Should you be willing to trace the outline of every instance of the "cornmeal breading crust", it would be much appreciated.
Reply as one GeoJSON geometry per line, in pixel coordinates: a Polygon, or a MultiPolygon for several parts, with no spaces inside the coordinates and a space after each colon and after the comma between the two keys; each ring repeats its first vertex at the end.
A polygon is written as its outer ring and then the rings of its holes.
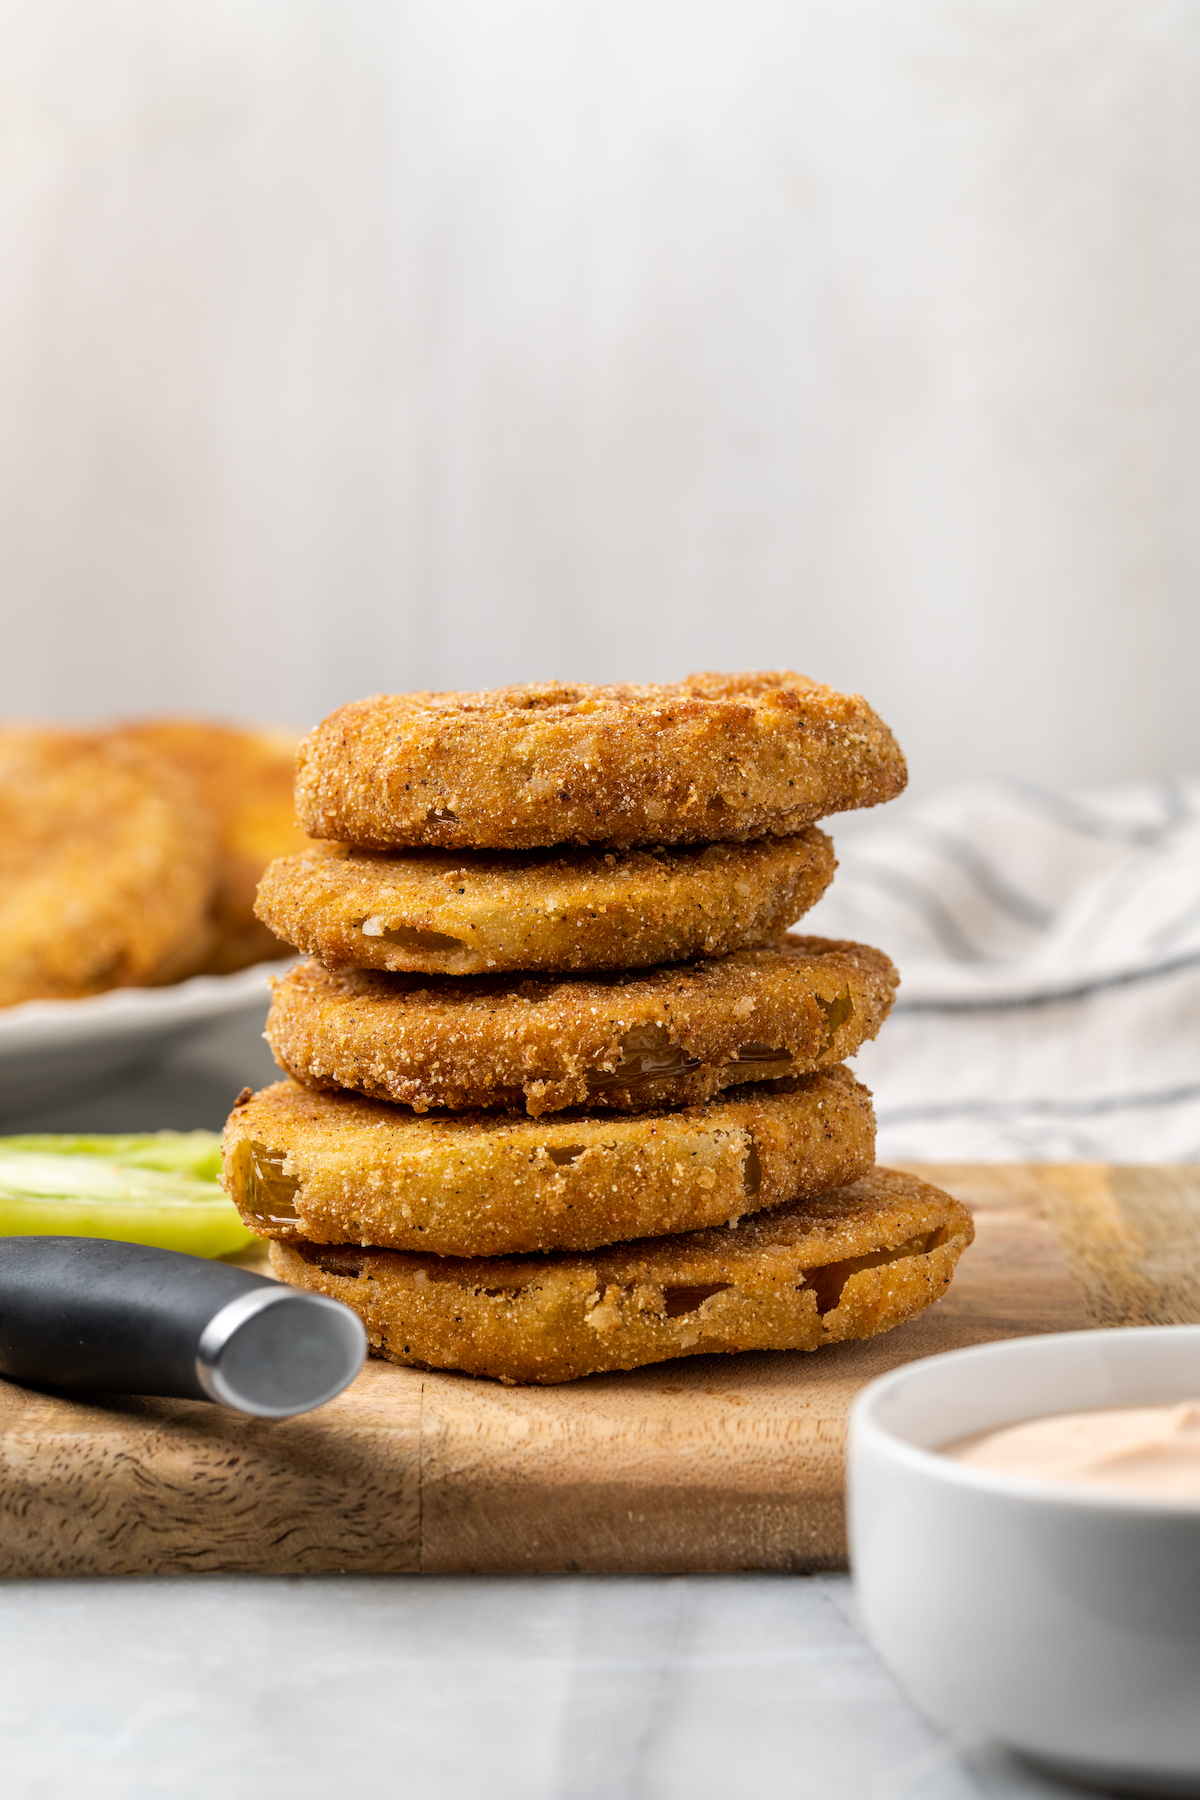
{"type": "Polygon", "coordinates": [[[815,1349],[823,1344],[877,1335],[922,1311],[943,1294],[973,1230],[969,1212],[949,1195],[909,1175],[878,1169],[851,1185],[744,1220],[737,1226],[618,1246],[599,1254],[460,1260],[358,1248],[272,1243],[271,1266],[284,1281],[340,1299],[362,1317],[374,1352],[396,1363],[465,1371],[511,1383],[549,1383],[701,1353],[777,1349],[815,1349]]]}
{"type": "Polygon", "coordinates": [[[311,1088],[340,1088],[426,1110],[507,1107],[538,1115],[574,1106],[635,1112],[704,1101],[723,1088],[799,1074],[841,1062],[877,1033],[892,1004],[898,977],[886,956],[868,946],[797,937],[716,960],[606,976],[436,978],[356,972],[330,973],[318,963],[301,964],[276,981],[266,1036],[281,1067],[311,1088]]]}
{"type": "Polygon", "coordinates": [[[578,1249],[721,1223],[854,1179],[872,1166],[875,1125],[868,1092],[841,1066],[796,1080],[746,1086],[708,1104],[679,1111],[598,1117],[560,1114],[537,1121],[501,1114],[421,1114],[344,1094],[332,1097],[283,1082],[237,1103],[224,1132],[224,1184],[251,1229],[273,1237],[331,1243],[358,1243],[453,1256],[489,1256],[555,1248],[578,1249]]]}
{"type": "Polygon", "coordinates": [[[166,983],[191,970],[207,953],[212,938],[207,904],[216,872],[216,847],[209,817],[175,769],[146,748],[98,733],[0,728],[0,1006],[41,998],[76,998],[116,987],[166,983]]]}
{"type": "Polygon", "coordinates": [[[213,941],[204,962],[205,972],[224,973],[288,953],[274,932],[254,915],[256,887],[268,863],[300,849],[307,841],[296,820],[292,794],[297,736],[284,731],[246,728],[187,718],[164,718],[129,722],[116,728],[117,735],[145,746],[172,763],[190,783],[214,822],[219,862],[210,906],[213,941]]]}
{"type": "Polygon", "coordinates": [[[496,970],[557,971],[635,968],[728,952],[774,938],[817,902],[834,874],[835,858],[827,835],[810,827],[798,834],[740,844],[613,851],[580,848],[508,853],[425,851],[387,854],[328,845],[274,862],[263,877],[256,910],[272,931],[333,969],[345,967],[459,976],[496,970]]]}
{"type": "Polygon", "coordinates": [[[672,686],[570,686],[548,683],[482,693],[381,696],[342,707],[309,734],[298,753],[296,800],[301,821],[312,835],[378,850],[411,846],[525,848],[575,841],[620,844],[702,842],[791,833],[828,814],[887,801],[902,790],[906,777],[904,759],[890,731],[865,703],[787,672],[734,675],[699,674],[672,686]]]}

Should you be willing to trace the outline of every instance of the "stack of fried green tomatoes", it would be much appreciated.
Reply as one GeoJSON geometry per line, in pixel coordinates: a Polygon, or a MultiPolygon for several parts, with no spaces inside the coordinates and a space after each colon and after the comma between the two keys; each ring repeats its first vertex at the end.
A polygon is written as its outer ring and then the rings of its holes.
{"type": "Polygon", "coordinates": [[[789,932],[834,877],[834,849],[817,820],[891,799],[905,784],[904,760],[890,731],[865,702],[790,673],[694,676],[673,686],[527,686],[483,693],[381,696],[340,708],[299,749],[296,812],[314,845],[269,867],[257,898],[260,920],[311,958],[276,981],[266,1036],[288,1080],[240,1097],[226,1129],[224,1180],[246,1223],[271,1238],[271,1268],[286,1282],[337,1297],[361,1315],[374,1351],[393,1362],[545,1384],[713,1351],[805,1350],[890,1329],[942,1294],[972,1230],[964,1207],[913,1176],[876,1169],[872,1097],[844,1064],[887,1020],[898,976],[880,949],[789,932]]]}

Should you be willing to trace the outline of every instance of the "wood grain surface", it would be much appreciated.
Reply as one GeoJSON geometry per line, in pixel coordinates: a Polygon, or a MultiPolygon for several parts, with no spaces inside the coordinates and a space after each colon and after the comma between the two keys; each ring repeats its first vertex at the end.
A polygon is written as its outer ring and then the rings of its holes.
{"type": "Polygon", "coordinates": [[[349,1390],[320,1412],[277,1424],[247,1420],[199,1403],[146,1399],[79,1400],[40,1394],[0,1381],[0,1573],[9,1576],[189,1571],[319,1572],[816,1570],[844,1565],[843,1446],[846,1411],[857,1390],[874,1376],[913,1358],[992,1339],[1092,1325],[1200,1321],[1200,1168],[1112,1168],[1095,1165],[922,1166],[917,1170],[973,1207],[978,1235],[946,1297],[921,1318],[879,1339],[806,1353],[706,1356],[548,1389],[508,1389],[487,1381],[370,1363],[349,1390]]]}

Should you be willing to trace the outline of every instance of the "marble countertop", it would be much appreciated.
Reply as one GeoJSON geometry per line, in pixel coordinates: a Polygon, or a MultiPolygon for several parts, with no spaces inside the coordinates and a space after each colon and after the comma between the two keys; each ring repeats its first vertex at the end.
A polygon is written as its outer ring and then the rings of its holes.
{"type": "Polygon", "coordinates": [[[401,1794],[408,1800],[760,1800],[764,1796],[830,1796],[834,1800],[1064,1800],[1070,1792],[993,1746],[939,1733],[910,1706],[860,1634],[849,1578],[750,1575],[676,1578],[200,1577],[0,1582],[0,1757],[6,1793],[24,1800],[86,1794],[89,1800],[286,1800],[337,1794],[401,1794]]]}

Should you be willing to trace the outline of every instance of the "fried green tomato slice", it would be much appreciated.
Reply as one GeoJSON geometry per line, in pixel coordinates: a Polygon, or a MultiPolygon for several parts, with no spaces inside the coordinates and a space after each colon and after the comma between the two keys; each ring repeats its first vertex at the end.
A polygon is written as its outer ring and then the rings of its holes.
{"type": "Polygon", "coordinates": [[[552,1383],[704,1353],[786,1349],[813,1350],[827,1344],[875,1336],[921,1313],[944,1293],[974,1229],[967,1208],[940,1190],[907,1174],[877,1169],[848,1186],[744,1219],[737,1226],[619,1245],[598,1254],[449,1259],[374,1249],[274,1243],[270,1252],[273,1271],[286,1282],[342,1300],[362,1318],[374,1353],[396,1363],[463,1371],[512,1383],[552,1383]]]}
{"type": "Polygon", "coordinates": [[[115,729],[118,736],[143,745],[174,766],[190,784],[215,824],[218,853],[217,879],[209,902],[213,939],[202,972],[225,973],[288,954],[285,946],[254,914],[257,885],[271,859],[298,851],[308,842],[296,822],[292,793],[297,735],[284,730],[232,726],[192,717],[166,717],[126,722],[115,729]]]}
{"type": "Polygon", "coordinates": [[[885,954],[866,945],[796,937],[719,959],[613,975],[524,978],[514,975],[443,979],[349,971],[333,974],[318,963],[300,964],[276,981],[265,1035],[281,1067],[308,1087],[348,1090],[426,1110],[504,1107],[539,1116],[578,1105],[593,1110],[641,1111],[704,1101],[724,1088],[804,1073],[844,1061],[878,1032],[891,1007],[899,977],[885,954]]]}
{"type": "Polygon", "coordinates": [[[421,1114],[344,1094],[332,1097],[282,1082],[237,1102],[224,1136],[224,1183],[248,1227],[273,1238],[383,1246],[447,1256],[486,1256],[562,1248],[578,1249],[721,1223],[854,1179],[872,1165],[875,1125],[869,1093],[842,1067],[790,1081],[747,1086],[706,1105],[678,1111],[601,1117],[571,1114],[537,1120],[502,1114],[421,1114]]]}
{"type": "Polygon", "coordinates": [[[792,833],[829,814],[889,801],[906,785],[905,760],[888,728],[859,696],[846,696],[790,671],[733,675],[701,674],[668,686],[531,685],[479,693],[423,693],[377,697],[341,707],[307,736],[298,752],[296,805],[310,835],[366,847],[530,848],[568,842],[626,844],[705,842],[792,833]]]}
{"type": "Polygon", "coordinates": [[[828,836],[811,828],[784,838],[674,850],[473,852],[377,853],[331,844],[274,862],[259,887],[258,913],[272,931],[333,969],[357,968],[456,976],[504,970],[557,971],[637,968],[728,952],[775,938],[817,902],[831,881],[836,864],[828,836]]]}
{"type": "Polygon", "coordinates": [[[208,816],[189,786],[169,764],[144,747],[99,733],[0,728],[0,1006],[32,1000],[82,997],[117,987],[155,985],[177,979],[201,963],[212,937],[207,908],[218,868],[215,835],[208,816]]]}

